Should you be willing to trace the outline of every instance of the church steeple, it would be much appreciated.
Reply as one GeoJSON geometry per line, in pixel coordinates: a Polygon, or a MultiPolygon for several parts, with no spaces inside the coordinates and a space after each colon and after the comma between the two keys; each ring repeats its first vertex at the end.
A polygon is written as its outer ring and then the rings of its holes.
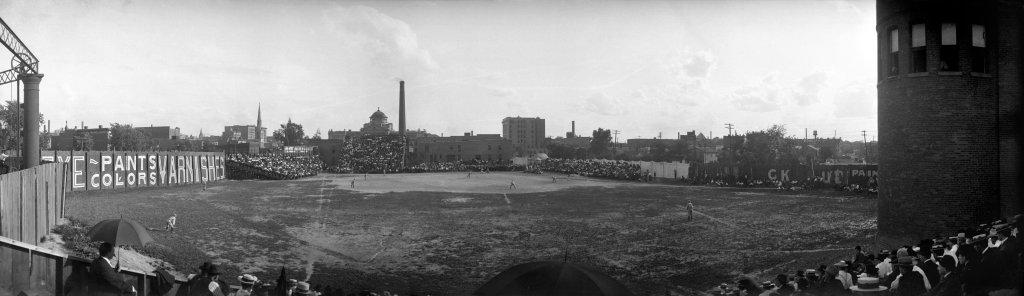
{"type": "Polygon", "coordinates": [[[262,128],[261,109],[261,105],[262,104],[258,103],[258,111],[256,127],[256,139],[260,142],[262,142],[262,128]]]}

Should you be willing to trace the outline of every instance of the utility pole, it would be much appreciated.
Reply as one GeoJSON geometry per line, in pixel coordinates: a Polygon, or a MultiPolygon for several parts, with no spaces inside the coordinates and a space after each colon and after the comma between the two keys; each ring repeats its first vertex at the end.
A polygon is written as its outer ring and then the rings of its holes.
{"type": "Polygon", "coordinates": [[[868,162],[866,160],[868,153],[867,149],[868,145],[866,139],[866,131],[864,130],[860,131],[862,132],[864,147],[864,155],[863,162],[866,163],[868,162]]]}
{"type": "Polygon", "coordinates": [[[732,134],[732,130],[734,129],[734,125],[730,123],[726,123],[725,125],[729,132],[728,133],[729,136],[733,135],[732,134]]]}
{"type": "Polygon", "coordinates": [[[612,132],[614,135],[614,143],[618,144],[617,143],[617,137],[620,132],[619,130],[613,130],[612,132]]]}

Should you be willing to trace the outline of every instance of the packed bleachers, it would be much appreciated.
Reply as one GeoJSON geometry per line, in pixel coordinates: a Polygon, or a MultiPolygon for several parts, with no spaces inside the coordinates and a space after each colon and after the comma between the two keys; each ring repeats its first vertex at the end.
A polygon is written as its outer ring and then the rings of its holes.
{"type": "Polygon", "coordinates": [[[542,160],[539,164],[539,170],[568,174],[574,174],[583,176],[627,180],[650,180],[650,175],[640,172],[640,165],[632,164],[625,162],[605,162],[592,160],[572,159],[559,159],[549,158],[542,160]]]}
{"type": "Polygon", "coordinates": [[[843,191],[859,193],[877,193],[877,182],[872,182],[867,186],[861,186],[857,184],[844,185],[836,184],[829,184],[819,177],[809,178],[802,180],[790,180],[785,182],[777,180],[772,180],[742,177],[736,178],[718,175],[720,176],[712,176],[698,177],[684,180],[683,182],[690,185],[699,185],[725,187],[742,187],[773,188],[779,190],[792,191],[796,191],[820,189],[832,189],[838,191],[843,191]]]}
{"type": "Polygon", "coordinates": [[[302,155],[262,154],[258,155],[236,154],[231,154],[227,156],[228,176],[235,176],[239,175],[259,178],[276,179],[295,179],[304,177],[317,175],[323,166],[323,164],[316,156],[302,155]]]}
{"type": "Polygon", "coordinates": [[[788,274],[778,274],[774,279],[758,284],[754,278],[746,276],[740,277],[735,284],[724,283],[710,292],[714,295],[850,295],[859,293],[879,295],[1021,295],[1022,275],[1022,243],[1019,237],[1023,220],[1019,214],[1006,220],[998,220],[971,230],[946,237],[923,240],[914,245],[904,245],[895,250],[881,250],[877,253],[869,253],[857,246],[850,259],[788,274]]]}

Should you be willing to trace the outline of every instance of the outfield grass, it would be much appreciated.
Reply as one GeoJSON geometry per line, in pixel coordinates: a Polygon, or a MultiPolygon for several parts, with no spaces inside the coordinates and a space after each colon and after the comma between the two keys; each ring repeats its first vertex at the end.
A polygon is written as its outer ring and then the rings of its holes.
{"type": "Polygon", "coordinates": [[[770,190],[672,186],[578,179],[551,182],[551,176],[510,173],[475,174],[467,180],[464,173],[375,176],[327,175],[309,179],[288,181],[222,181],[204,191],[202,186],[69,193],[67,214],[88,223],[122,215],[158,229],[174,211],[179,215],[177,232],[153,231],[156,242],[143,251],[165,260],[187,273],[207,259],[225,265],[229,278],[248,271],[267,281],[275,279],[281,266],[287,267],[290,277],[344,288],[346,293],[363,289],[384,290],[405,294],[466,295],[505,267],[536,260],[567,260],[594,266],[626,284],[638,295],[696,294],[744,273],[766,280],[779,274],[851,257],[853,245],[863,245],[872,251],[876,233],[876,199],[827,192],[811,194],[780,193],[770,190]],[[693,221],[687,221],[684,204],[692,200],[698,213],[693,221]],[[521,190],[507,191],[508,181],[514,179],[521,190]],[[415,189],[438,190],[451,187],[450,192],[423,192],[415,189]],[[350,188],[351,179],[358,180],[355,191],[350,188]]]}

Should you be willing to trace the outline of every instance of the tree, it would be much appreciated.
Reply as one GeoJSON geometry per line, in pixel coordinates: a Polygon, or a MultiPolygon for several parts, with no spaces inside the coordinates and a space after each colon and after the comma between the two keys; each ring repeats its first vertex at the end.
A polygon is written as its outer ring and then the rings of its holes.
{"type": "Polygon", "coordinates": [[[94,141],[91,135],[87,133],[76,133],[73,137],[72,149],[78,151],[88,150],[92,150],[92,148],[94,141]]]}
{"type": "Polygon", "coordinates": [[[611,141],[611,130],[607,130],[600,128],[592,132],[592,138],[591,142],[590,151],[591,155],[596,158],[602,158],[608,155],[608,148],[611,141]]]}
{"type": "Polygon", "coordinates": [[[302,125],[295,123],[289,118],[287,124],[282,124],[280,129],[276,130],[273,134],[273,137],[287,146],[292,146],[301,145],[305,136],[302,125]]]}
{"type": "Polygon", "coordinates": [[[111,145],[114,150],[119,151],[142,151],[150,148],[150,140],[148,136],[140,130],[136,128],[133,128],[131,124],[121,123],[110,123],[111,137],[111,145]]]}
{"type": "MultiPolygon", "coordinates": [[[[6,101],[4,105],[0,105],[0,134],[0,150],[13,149],[21,149],[20,141],[22,135],[24,115],[23,110],[19,110],[16,101],[6,101]]],[[[42,114],[39,115],[39,124],[42,125],[45,121],[42,114]]],[[[46,147],[42,145],[45,137],[40,136],[41,147],[46,147]]]]}

